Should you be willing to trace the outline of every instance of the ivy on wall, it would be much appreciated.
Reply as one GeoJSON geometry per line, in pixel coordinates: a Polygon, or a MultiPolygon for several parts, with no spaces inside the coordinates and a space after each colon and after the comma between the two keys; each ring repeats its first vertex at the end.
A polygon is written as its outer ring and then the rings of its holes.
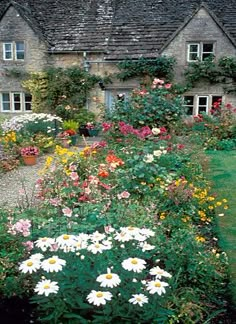
{"type": "Polygon", "coordinates": [[[154,59],[142,58],[136,60],[128,59],[118,63],[117,65],[121,72],[116,75],[117,78],[123,81],[132,78],[138,77],[145,78],[149,78],[153,79],[155,77],[164,78],[168,81],[173,78],[173,72],[176,61],[173,57],[162,56],[154,59]]]}
{"type": "Polygon", "coordinates": [[[188,89],[191,89],[199,80],[204,79],[208,80],[211,83],[221,83],[225,84],[224,89],[226,93],[232,92],[236,92],[236,57],[225,57],[225,56],[214,62],[213,57],[208,58],[203,61],[195,62],[190,63],[186,69],[184,74],[186,79],[188,89]]]}

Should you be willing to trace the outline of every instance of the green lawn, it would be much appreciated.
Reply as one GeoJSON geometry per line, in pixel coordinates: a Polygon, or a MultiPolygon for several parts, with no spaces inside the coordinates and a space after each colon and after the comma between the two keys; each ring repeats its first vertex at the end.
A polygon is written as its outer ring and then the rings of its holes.
{"type": "Polygon", "coordinates": [[[208,157],[210,158],[209,163],[209,176],[212,183],[212,189],[216,192],[218,197],[227,199],[229,204],[229,209],[225,211],[224,216],[222,217],[218,217],[219,233],[220,245],[228,255],[230,268],[230,276],[231,282],[230,286],[232,298],[236,309],[236,151],[212,151],[214,152],[209,152],[208,157]]]}

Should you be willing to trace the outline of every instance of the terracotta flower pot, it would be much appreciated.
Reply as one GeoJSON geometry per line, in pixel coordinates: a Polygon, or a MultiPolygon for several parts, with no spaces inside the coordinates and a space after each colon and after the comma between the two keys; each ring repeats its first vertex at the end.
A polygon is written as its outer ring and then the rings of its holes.
{"type": "Polygon", "coordinates": [[[35,155],[24,155],[26,156],[22,156],[23,160],[25,164],[26,165],[30,165],[28,166],[32,165],[35,165],[37,162],[37,156],[35,155]]]}

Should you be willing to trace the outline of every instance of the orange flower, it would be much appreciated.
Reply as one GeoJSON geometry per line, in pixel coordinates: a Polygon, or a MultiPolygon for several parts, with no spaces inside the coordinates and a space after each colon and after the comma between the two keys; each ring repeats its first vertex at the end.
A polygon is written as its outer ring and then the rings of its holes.
{"type": "Polygon", "coordinates": [[[109,176],[109,172],[103,169],[102,169],[100,170],[99,171],[98,176],[103,177],[104,177],[104,178],[109,176]]]}
{"type": "Polygon", "coordinates": [[[116,168],[117,166],[121,166],[124,165],[124,161],[113,154],[109,154],[106,158],[106,162],[110,164],[111,167],[116,168]]]}

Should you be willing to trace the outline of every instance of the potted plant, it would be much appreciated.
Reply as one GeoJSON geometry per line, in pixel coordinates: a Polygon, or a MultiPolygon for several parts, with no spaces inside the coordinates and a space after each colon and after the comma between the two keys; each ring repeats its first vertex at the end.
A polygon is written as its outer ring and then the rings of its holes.
{"type": "MultiPolygon", "coordinates": [[[[76,145],[78,137],[77,135],[77,131],[79,127],[79,123],[77,121],[73,120],[67,120],[62,123],[62,127],[64,130],[64,131],[58,134],[58,137],[62,139],[64,138],[65,142],[67,141],[68,146],[71,145],[76,145]]],[[[67,147],[64,142],[64,145],[62,145],[67,147]]]]}
{"type": "Polygon", "coordinates": [[[28,165],[35,165],[37,162],[37,157],[39,154],[39,149],[35,146],[28,146],[20,149],[20,153],[25,164],[28,165]]]}
{"type": "Polygon", "coordinates": [[[89,136],[93,137],[98,135],[100,129],[99,125],[94,122],[87,122],[86,127],[88,131],[89,135],[89,136]]]}

